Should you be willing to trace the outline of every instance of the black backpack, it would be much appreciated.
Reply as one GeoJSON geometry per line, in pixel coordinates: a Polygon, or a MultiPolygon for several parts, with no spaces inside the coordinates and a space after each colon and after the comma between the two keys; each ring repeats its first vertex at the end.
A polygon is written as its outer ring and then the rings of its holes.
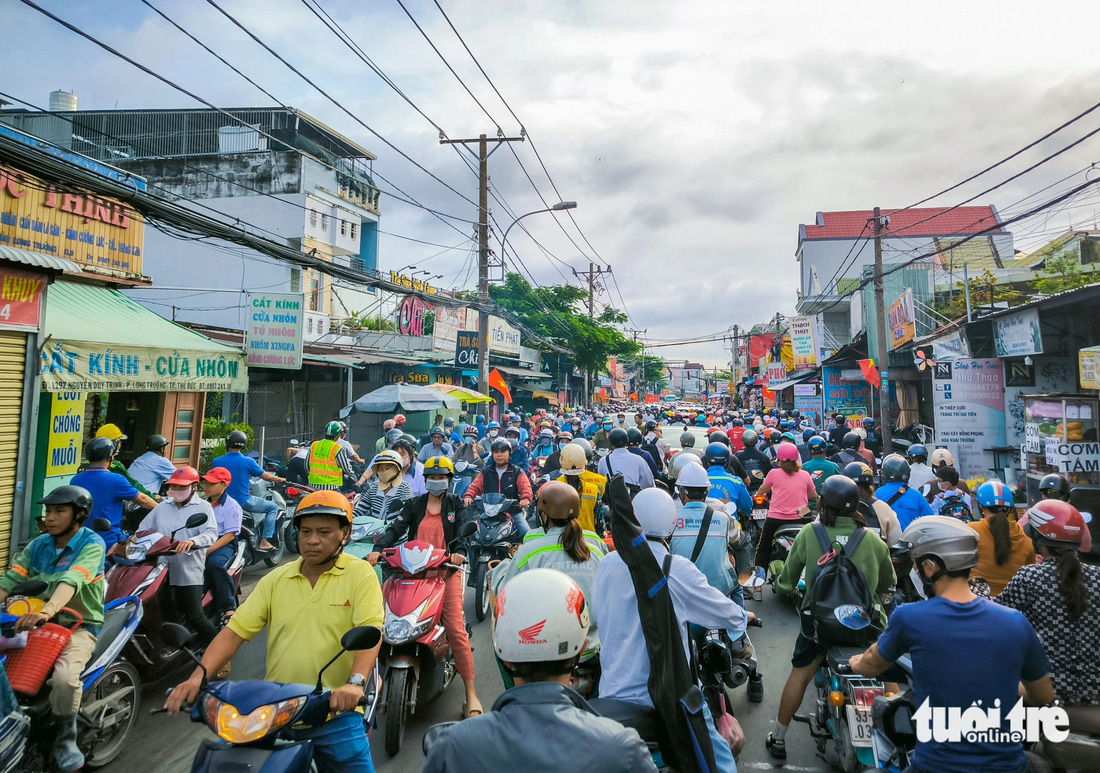
{"type": "Polygon", "coordinates": [[[864,528],[858,526],[843,547],[832,545],[824,526],[818,521],[811,525],[823,552],[801,612],[802,633],[816,642],[829,646],[863,646],[877,633],[872,593],[862,572],[851,558],[867,532],[864,528]],[[844,617],[855,614],[871,620],[872,624],[857,631],[843,624],[837,614],[838,609],[844,617]]]}
{"type": "Polygon", "coordinates": [[[639,449],[646,452],[653,460],[658,470],[664,472],[665,468],[661,453],[655,441],[643,441],[639,449]]]}
{"type": "Polygon", "coordinates": [[[858,504],[857,509],[864,517],[865,523],[865,527],[870,531],[881,537],[881,524],[878,517],[873,508],[873,505],[865,500],[861,499],[858,504]]]}

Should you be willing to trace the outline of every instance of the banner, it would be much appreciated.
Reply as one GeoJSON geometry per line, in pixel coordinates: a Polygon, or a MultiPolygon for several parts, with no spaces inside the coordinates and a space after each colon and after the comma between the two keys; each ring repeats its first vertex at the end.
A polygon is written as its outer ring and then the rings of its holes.
{"type": "Polygon", "coordinates": [[[1085,389],[1100,389],[1100,347],[1090,347],[1079,350],[1079,370],[1081,386],[1085,389]]]}
{"type": "Polygon", "coordinates": [[[890,347],[891,351],[915,339],[915,317],[912,291],[910,287],[899,298],[890,305],[887,316],[890,338],[890,347]]]}
{"type": "Polygon", "coordinates": [[[83,433],[86,403],[86,392],[62,392],[52,395],[50,423],[50,433],[48,443],[45,476],[74,475],[82,458],[83,433]]]}
{"type": "Polygon", "coordinates": [[[933,341],[932,346],[933,359],[938,361],[965,358],[969,358],[971,354],[968,341],[961,328],[956,330],[933,341]]]}
{"type": "Polygon", "coordinates": [[[491,353],[507,355],[515,357],[519,357],[521,343],[520,332],[506,321],[492,314],[489,318],[489,331],[488,346],[491,353]]]}
{"type": "Polygon", "coordinates": [[[0,272],[0,329],[17,329],[31,331],[37,331],[39,327],[42,297],[46,282],[45,275],[28,273],[12,269],[2,268],[0,272]]]}
{"type": "Polygon", "coordinates": [[[51,341],[41,353],[42,389],[51,392],[109,392],[132,391],[170,392],[181,391],[213,391],[246,392],[248,388],[248,374],[244,356],[236,353],[215,355],[207,351],[167,350],[74,342],[51,341]]]}
{"type": "Polygon", "coordinates": [[[794,386],[794,403],[793,407],[799,411],[801,416],[810,420],[813,426],[823,426],[822,417],[822,401],[818,391],[818,384],[802,384],[794,386]]]}
{"type": "Polygon", "coordinates": [[[852,381],[841,378],[842,367],[824,367],[822,377],[823,400],[825,413],[829,415],[840,413],[848,417],[870,415],[873,389],[866,381],[852,381]]]}
{"type": "Polygon", "coordinates": [[[463,330],[456,333],[455,344],[455,354],[454,367],[461,369],[477,369],[479,363],[478,348],[479,336],[478,331],[467,331],[463,330]]]}
{"type": "Polygon", "coordinates": [[[952,451],[956,461],[955,466],[964,478],[988,475],[993,463],[992,455],[983,449],[1005,445],[1005,420],[1004,381],[1001,359],[961,359],[945,364],[951,367],[935,367],[933,382],[933,401],[937,442],[952,451]]]}
{"type": "Polygon", "coordinates": [[[798,370],[816,367],[818,362],[818,324],[816,316],[795,316],[788,319],[790,327],[790,335],[793,369],[798,370]]]}
{"type": "Polygon", "coordinates": [[[245,350],[247,354],[247,364],[253,367],[299,370],[302,366],[304,293],[283,293],[249,292],[246,296],[245,350]]]}
{"type": "Polygon", "coordinates": [[[754,335],[750,337],[749,350],[749,366],[752,370],[758,368],[762,363],[766,365],[776,334],[766,334],[764,335],[754,335]]]}
{"type": "Polygon", "coordinates": [[[435,306],[432,338],[433,337],[432,347],[433,351],[447,353],[454,351],[458,332],[466,328],[466,307],[435,306]]]}
{"type": "Polygon", "coordinates": [[[1041,354],[1043,350],[1038,311],[1035,309],[995,319],[992,322],[996,357],[1019,357],[1036,354],[1041,354]]]}

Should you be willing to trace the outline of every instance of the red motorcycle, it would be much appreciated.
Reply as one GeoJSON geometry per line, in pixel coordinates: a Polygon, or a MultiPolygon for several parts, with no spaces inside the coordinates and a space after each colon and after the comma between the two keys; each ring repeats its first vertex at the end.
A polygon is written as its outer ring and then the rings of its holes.
{"type": "MultiPolygon", "coordinates": [[[[116,558],[117,563],[109,568],[106,574],[107,587],[106,602],[133,596],[141,599],[144,617],[128,646],[127,658],[137,667],[143,679],[157,679],[168,670],[190,660],[188,653],[162,640],[161,626],[167,622],[184,623],[182,616],[171,606],[169,600],[168,566],[158,559],[174,554],[178,541],[174,536],[179,530],[200,527],[208,519],[205,514],[198,513],[191,516],[183,526],[168,535],[153,531],[138,531],[126,545],[122,556],[116,558]]],[[[227,569],[233,582],[235,596],[239,595],[240,576],[246,562],[244,541],[238,541],[236,554],[227,569]]],[[[212,595],[208,589],[203,596],[203,610],[216,627],[221,627],[215,611],[212,595]]]]}
{"type": "MultiPolygon", "coordinates": [[[[386,715],[385,751],[393,757],[401,749],[407,718],[414,713],[418,703],[426,703],[441,695],[456,675],[454,657],[441,620],[446,579],[453,571],[461,571],[461,567],[448,562],[449,552],[419,540],[382,550],[382,559],[393,572],[382,585],[385,613],[383,642],[378,659],[383,678],[384,708],[386,715]]],[[[468,522],[461,529],[459,540],[471,535],[477,526],[468,522]]]]}

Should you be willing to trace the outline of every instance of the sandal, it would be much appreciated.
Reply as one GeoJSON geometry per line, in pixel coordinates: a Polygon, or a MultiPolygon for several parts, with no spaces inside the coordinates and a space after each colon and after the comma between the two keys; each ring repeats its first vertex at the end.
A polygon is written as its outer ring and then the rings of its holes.
{"type": "Polygon", "coordinates": [[[774,737],[773,733],[769,733],[766,738],[765,745],[770,754],[774,759],[781,760],[785,760],[787,756],[785,745],[785,740],[778,739],[774,737]]]}
{"type": "Polygon", "coordinates": [[[468,703],[464,701],[462,705],[462,720],[483,714],[483,710],[480,705],[480,701],[478,701],[477,707],[469,707],[468,703]]]}

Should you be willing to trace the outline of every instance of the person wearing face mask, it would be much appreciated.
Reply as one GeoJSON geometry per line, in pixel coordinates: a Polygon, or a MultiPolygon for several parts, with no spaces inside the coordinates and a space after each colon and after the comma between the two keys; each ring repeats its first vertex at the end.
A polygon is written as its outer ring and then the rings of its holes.
{"type": "Polygon", "coordinates": [[[610,417],[605,417],[602,421],[600,429],[592,436],[592,444],[597,449],[606,449],[609,451],[611,447],[609,437],[610,433],[615,427],[613,421],[610,417]]]}
{"type": "Polygon", "coordinates": [[[510,460],[513,449],[507,440],[498,437],[491,445],[492,465],[487,464],[484,470],[478,474],[463,496],[466,507],[470,507],[474,499],[484,493],[500,493],[513,502],[507,511],[511,517],[518,537],[522,539],[529,531],[529,527],[521,512],[530,504],[533,495],[529,477],[525,472],[511,464],[510,460]]]}
{"type": "Polygon", "coordinates": [[[192,466],[180,467],[168,481],[168,498],[156,506],[140,523],[137,531],[153,531],[166,535],[176,534],[175,554],[166,559],[173,602],[195,634],[199,646],[205,646],[217,635],[217,630],[204,614],[202,607],[207,548],[211,547],[218,539],[217,521],[211,504],[197,495],[198,473],[192,466]],[[203,524],[194,528],[181,528],[191,516],[202,513],[208,517],[203,524]]]}
{"type": "Polygon", "coordinates": [[[367,516],[388,522],[399,513],[405,502],[413,498],[412,488],[408,481],[404,480],[402,472],[408,462],[396,450],[386,450],[376,455],[369,466],[369,479],[364,474],[365,485],[355,505],[354,516],[367,516]]]}
{"type": "Polygon", "coordinates": [[[453,461],[465,461],[479,469],[484,465],[484,459],[487,455],[477,437],[477,429],[469,425],[464,432],[462,442],[456,446],[453,461]]]}
{"type": "MultiPolygon", "coordinates": [[[[459,531],[466,520],[466,509],[461,498],[449,492],[454,473],[453,463],[445,457],[436,456],[427,460],[424,466],[426,493],[405,502],[401,510],[376,542],[374,551],[365,557],[373,567],[382,558],[382,550],[404,541],[421,541],[443,550],[455,549],[448,560],[455,565],[465,564],[467,549],[464,540],[458,540],[459,531]]],[[[462,713],[463,718],[479,715],[483,710],[476,693],[474,662],[463,615],[464,578],[462,572],[452,572],[446,580],[441,619],[454,655],[455,667],[464,683],[466,696],[462,713]]]]}
{"type": "Polygon", "coordinates": [[[537,464],[539,459],[547,459],[553,454],[556,449],[554,443],[554,433],[552,429],[547,428],[540,430],[535,447],[531,453],[532,460],[537,464]]]}
{"type": "Polygon", "coordinates": [[[542,469],[544,473],[554,473],[560,469],[561,465],[560,458],[561,452],[573,439],[573,434],[568,431],[562,431],[557,436],[553,444],[553,450],[547,457],[542,469]]]}

